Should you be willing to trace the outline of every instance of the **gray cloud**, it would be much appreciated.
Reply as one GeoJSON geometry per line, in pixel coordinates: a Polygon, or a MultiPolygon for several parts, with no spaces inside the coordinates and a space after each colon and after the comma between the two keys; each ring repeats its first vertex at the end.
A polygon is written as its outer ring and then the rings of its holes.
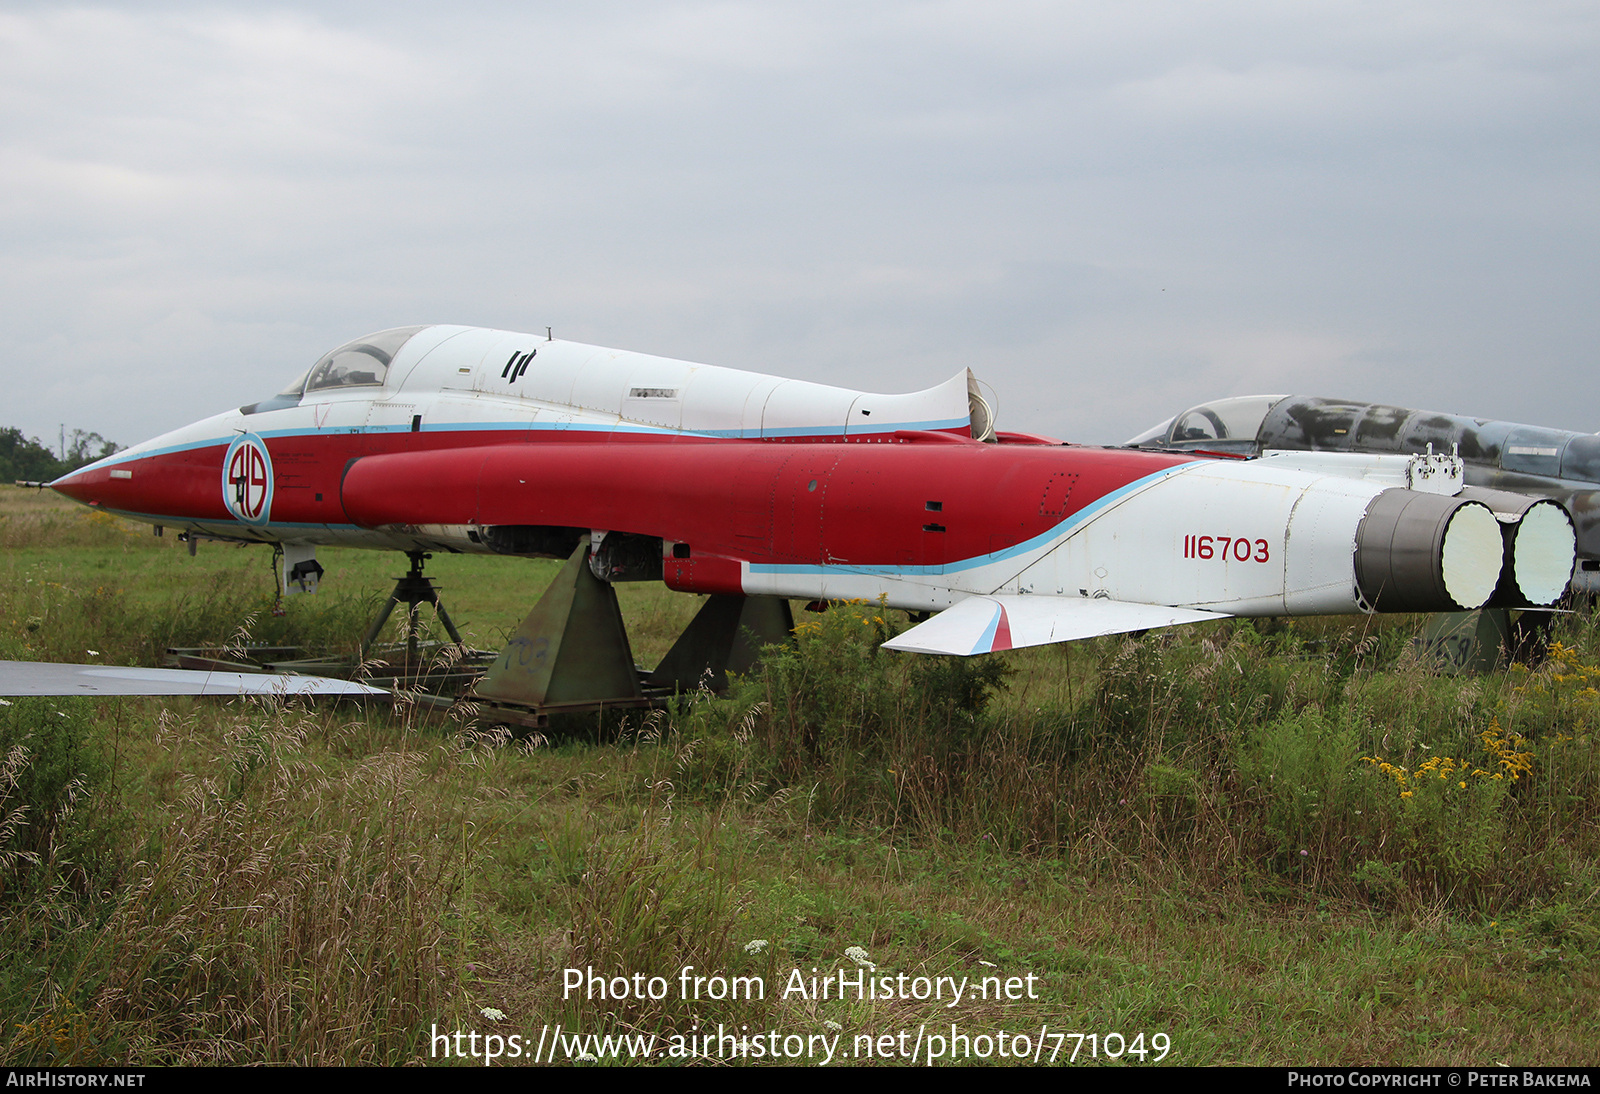
{"type": "Polygon", "coordinates": [[[971,365],[997,392],[1005,427],[1114,442],[1194,401],[1263,389],[1338,394],[1589,429],[1600,427],[1583,397],[1595,362],[1597,59],[1600,19],[1587,4],[1096,4],[640,4],[479,6],[461,18],[407,5],[10,7],[0,20],[0,316],[9,335],[7,422],[47,435],[62,421],[128,442],[269,392],[332,344],[380,327],[437,320],[536,329],[550,323],[564,337],[856,386],[909,390],[971,365]]]}

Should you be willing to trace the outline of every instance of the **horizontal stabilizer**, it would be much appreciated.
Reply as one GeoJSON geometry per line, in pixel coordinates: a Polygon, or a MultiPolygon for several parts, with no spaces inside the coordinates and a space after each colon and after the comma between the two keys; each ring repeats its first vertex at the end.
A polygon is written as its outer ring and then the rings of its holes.
{"type": "Polygon", "coordinates": [[[964,656],[1225,618],[1225,613],[1116,601],[1103,598],[999,595],[970,597],[883,644],[885,648],[910,652],[964,656]]]}
{"type": "Polygon", "coordinates": [[[195,695],[226,697],[245,695],[294,696],[390,696],[386,690],[350,681],[300,675],[25,662],[0,661],[0,695],[20,696],[118,695],[123,696],[162,696],[195,695]]]}

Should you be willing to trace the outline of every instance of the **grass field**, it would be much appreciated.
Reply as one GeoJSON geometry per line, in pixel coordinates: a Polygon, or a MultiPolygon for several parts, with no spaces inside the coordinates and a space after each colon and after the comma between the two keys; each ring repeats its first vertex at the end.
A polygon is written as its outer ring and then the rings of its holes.
{"type": "MultiPolygon", "coordinates": [[[[633,720],[578,718],[536,738],[402,709],[175,700],[11,700],[0,708],[0,1058],[9,1064],[404,1063],[524,1063],[591,1053],[608,1066],[647,1046],[656,1062],[842,1063],[1019,1062],[1150,1064],[1595,1064],[1600,975],[1599,627],[1585,614],[1563,619],[1550,662],[1483,677],[1438,677],[1410,654],[1413,618],[1235,622],[962,661],[875,653],[904,617],[864,604],[801,618],[797,644],[718,698],[633,720]],[[593,969],[608,997],[562,991],[570,969],[593,969]],[[657,1038],[625,1046],[572,1041],[590,1034],[657,1038]],[[764,998],[715,998],[733,980],[764,998]],[[888,990],[858,999],[856,977],[888,990]]],[[[163,647],[252,638],[347,649],[405,564],[399,555],[324,551],[325,587],[274,617],[266,549],[184,545],[39,493],[0,487],[0,657],[152,665],[163,647]]],[[[535,601],[556,564],[443,556],[428,563],[453,615],[478,645],[494,646],[535,601]]],[[[619,586],[639,660],[653,664],[698,604],[655,585],[619,586]]]]}

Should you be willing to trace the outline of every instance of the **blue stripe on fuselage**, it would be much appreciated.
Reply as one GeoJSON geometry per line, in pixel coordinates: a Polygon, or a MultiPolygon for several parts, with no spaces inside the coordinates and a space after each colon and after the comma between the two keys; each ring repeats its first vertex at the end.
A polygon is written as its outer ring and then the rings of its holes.
{"type": "Polygon", "coordinates": [[[1131,482],[1105,495],[1069,516],[1047,531],[1004,550],[937,566],[902,565],[886,566],[840,564],[834,565],[801,565],[750,563],[750,572],[777,575],[818,575],[832,573],[850,573],[906,577],[945,574],[971,569],[1023,555],[1074,533],[1077,529],[1112,505],[1170,475],[1198,465],[1201,460],[1169,467],[1131,482]]]}

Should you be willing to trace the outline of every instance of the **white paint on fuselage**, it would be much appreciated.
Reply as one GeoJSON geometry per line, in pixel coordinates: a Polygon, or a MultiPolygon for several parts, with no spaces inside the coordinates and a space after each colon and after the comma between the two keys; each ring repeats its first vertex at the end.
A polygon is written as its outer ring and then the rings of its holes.
{"type": "Polygon", "coordinates": [[[1368,504],[1387,484],[1245,462],[1201,461],[1168,469],[1132,484],[1070,516],[1048,534],[988,558],[963,560],[944,567],[745,566],[743,585],[748,594],[798,598],[886,600],[888,606],[911,610],[939,611],[970,595],[1030,595],[1102,598],[1247,615],[1313,614],[1358,611],[1353,562],[1357,531],[1368,504]],[[1249,560],[1213,558],[1185,557],[1185,537],[1247,538],[1249,560]]]}
{"type": "MultiPolygon", "coordinates": [[[[750,594],[829,599],[886,597],[892,607],[938,611],[971,594],[1082,596],[1251,614],[1351,611],[1356,607],[1352,555],[1360,516],[1384,484],[1268,463],[1201,461],[1164,470],[1101,499],[1030,542],[939,567],[744,566],[744,587],[750,594]],[[1249,558],[1185,558],[1185,536],[1244,537],[1252,544],[1249,558]]],[[[438,325],[417,332],[394,355],[384,385],[312,391],[296,406],[247,414],[232,410],[141,443],[96,465],[104,468],[161,453],[228,443],[243,431],[266,438],[411,430],[415,418],[422,433],[504,431],[687,433],[719,438],[842,437],[910,429],[949,429],[967,424],[967,373],[920,393],[880,395],[504,331],[438,325]]],[[[440,548],[483,553],[466,528],[431,528],[403,534],[336,525],[271,525],[255,531],[230,521],[187,524],[203,534],[269,539],[287,543],[407,550],[440,548]]],[[[155,524],[160,514],[134,514],[155,524]]]]}
{"type": "MultiPolygon", "coordinates": [[[[295,406],[246,414],[234,409],[134,445],[85,469],[110,468],[156,455],[229,444],[246,431],[268,440],[290,436],[409,431],[416,416],[422,433],[551,432],[694,434],[714,438],[841,438],[845,435],[891,435],[898,430],[949,430],[969,425],[966,370],[932,388],[907,394],[883,395],[507,331],[444,325],[423,328],[405,342],[389,364],[384,384],[308,391],[295,406]]],[[[338,525],[293,525],[276,522],[258,530],[232,522],[177,520],[169,514],[126,513],[133,519],[185,528],[208,535],[307,544],[405,550],[428,549],[441,541],[338,525]]],[[[468,539],[448,542],[451,550],[485,551],[468,539]]]]}

